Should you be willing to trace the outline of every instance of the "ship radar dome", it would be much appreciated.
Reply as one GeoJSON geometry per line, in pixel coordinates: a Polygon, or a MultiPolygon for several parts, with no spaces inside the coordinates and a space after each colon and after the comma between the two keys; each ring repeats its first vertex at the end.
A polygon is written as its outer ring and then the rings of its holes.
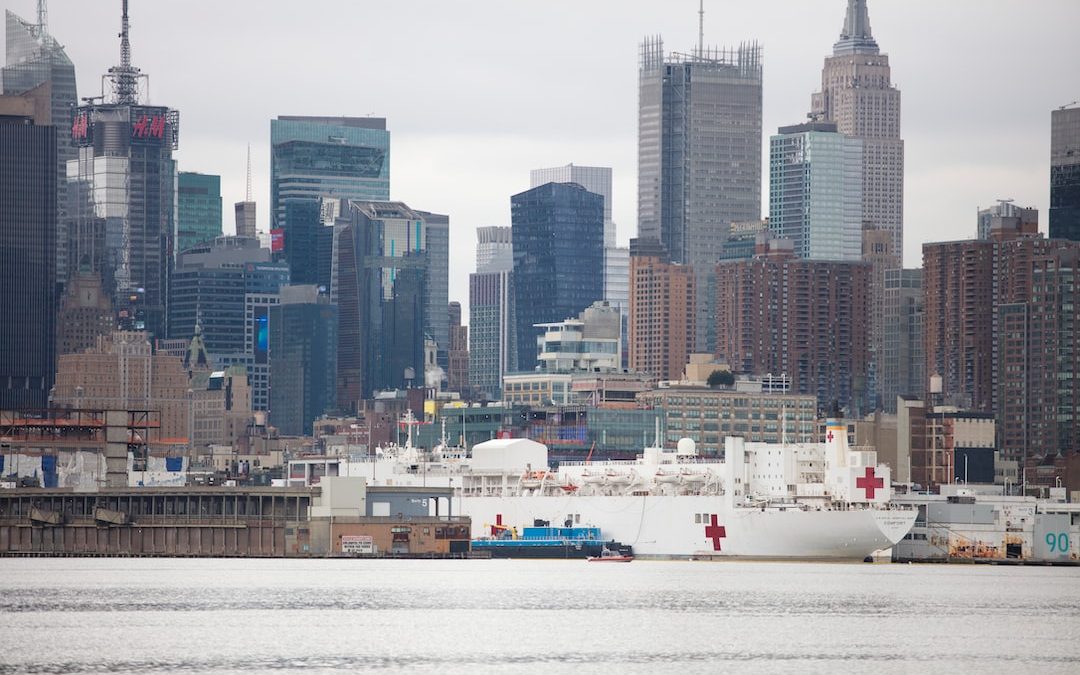
{"type": "Polygon", "coordinates": [[[682,455],[696,455],[696,443],[692,438],[680,438],[677,444],[677,454],[682,455]]]}

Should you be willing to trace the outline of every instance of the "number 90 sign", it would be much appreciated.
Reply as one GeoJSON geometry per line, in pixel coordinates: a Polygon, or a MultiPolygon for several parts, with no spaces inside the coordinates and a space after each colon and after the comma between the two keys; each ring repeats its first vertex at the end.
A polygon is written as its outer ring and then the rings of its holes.
{"type": "Polygon", "coordinates": [[[1046,544],[1049,548],[1051,553],[1066,553],[1069,549],[1070,544],[1068,534],[1064,532],[1056,533],[1050,532],[1045,535],[1046,544]]]}

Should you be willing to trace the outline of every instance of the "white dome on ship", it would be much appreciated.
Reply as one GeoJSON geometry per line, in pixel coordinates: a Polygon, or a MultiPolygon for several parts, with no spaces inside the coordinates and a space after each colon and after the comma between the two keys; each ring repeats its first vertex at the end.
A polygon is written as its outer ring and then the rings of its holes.
{"type": "Polygon", "coordinates": [[[696,444],[693,439],[684,437],[680,439],[677,444],[677,454],[684,455],[696,455],[696,444]]]}

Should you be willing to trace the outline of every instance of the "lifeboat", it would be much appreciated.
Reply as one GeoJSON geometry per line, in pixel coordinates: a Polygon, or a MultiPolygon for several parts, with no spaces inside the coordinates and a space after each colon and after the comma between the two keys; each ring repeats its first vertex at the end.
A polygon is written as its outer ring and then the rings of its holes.
{"type": "Polygon", "coordinates": [[[609,470],[605,475],[607,482],[613,485],[627,485],[631,483],[632,477],[630,474],[617,472],[613,470],[609,470]]]}
{"type": "Polygon", "coordinates": [[[665,483],[669,484],[678,482],[680,478],[680,474],[676,472],[666,472],[661,469],[656,472],[655,479],[657,483],[665,483]]]}
{"type": "Polygon", "coordinates": [[[702,472],[698,472],[685,469],[680,472],[680,478],[684,483],[691,484],[700,484],[706,482],[706,475],[702,472]]]}
{"type": "Polygon", "coordinates": [[[539,488],[545,479],[551,478],[548,473],[544,471],[537,471],[533,472],[525,472],[520,479],[520,486],[527,489],[532,489],[539,488]]]}
{"type": "Polygon", "coordinates": [[[582,473],[582,479],[584,483],[593,485],[602,484],[606,481],[605,475],[601,473],[594,473],[587,470],[582,473]]]}

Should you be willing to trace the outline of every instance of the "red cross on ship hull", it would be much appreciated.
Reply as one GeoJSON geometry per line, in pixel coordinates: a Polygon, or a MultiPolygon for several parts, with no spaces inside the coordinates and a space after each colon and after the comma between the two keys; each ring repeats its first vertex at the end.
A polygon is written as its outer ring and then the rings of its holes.
{"type": "Polygon", "coordinates": [[[713,551],[721,551],[721,538],[726,538],[726,529],[723,525],[718,525],[717,514],[712,514],[710,523],[705,526],[705,537],[712,539],[713,551]]]}
{"type": "Polygon", "coordinates": [[[864,476],[856,479],[856,488],[864,490],[867,499],[872,501],[875,497],[875,490],[884,488],[884,482],[883,478],[874,476],[876,471],[874,467],[867,467],[864,476]]]}

